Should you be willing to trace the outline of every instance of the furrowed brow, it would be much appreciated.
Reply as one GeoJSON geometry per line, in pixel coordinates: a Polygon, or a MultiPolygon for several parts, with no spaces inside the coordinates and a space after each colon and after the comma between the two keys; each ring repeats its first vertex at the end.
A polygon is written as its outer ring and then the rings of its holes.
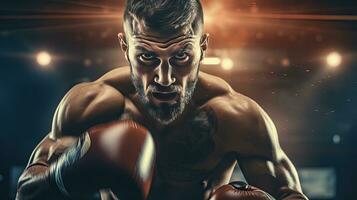
{"type": "Polygon", "coordinates": [[[186,43],[182,49],[183,50],[192,50],[193,49],[193,45],[190,43],[187,44],[186,43]]]}
{"type": "Polygon", "coordinates": [[[193,45],[190,43],[187,44],[187,43],[183,45],[182,46],[182,47],[176,50],[176,52],[189,51],[193,50],[193,45]]]}
{"type": "Polygon", "coordinates": [[[148,53],[152,53],[154,52],[142,46],[136,46],[135,49],[139,51],[148,53]]]}

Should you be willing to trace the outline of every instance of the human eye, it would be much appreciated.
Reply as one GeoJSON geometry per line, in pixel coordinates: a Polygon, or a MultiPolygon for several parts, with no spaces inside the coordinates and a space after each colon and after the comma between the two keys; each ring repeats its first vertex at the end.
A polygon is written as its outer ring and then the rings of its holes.
{"type": "Polygon", "coordinates": [[[139,55],[139,58],[140,60],[145,62],[146,61],[152,61],[157,57],[152,53],[143,53],[139,55]]]}
{"type": "Polygon", "coordinates": [[[182,51],[178,52],[177,54],[175,54],[174,58],[179,61],[186,61],[189,57],[188,53],[184,51],[182,51]]]}

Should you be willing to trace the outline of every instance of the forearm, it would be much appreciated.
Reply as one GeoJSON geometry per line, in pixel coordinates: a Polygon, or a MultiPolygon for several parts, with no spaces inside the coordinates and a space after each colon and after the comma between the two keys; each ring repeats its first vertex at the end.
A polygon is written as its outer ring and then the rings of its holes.
{"type": "MultiPolygon", "coordinates": [[[[33,200],[42,199],[61,200],[72,199],[60,191],[54,180],[51,179],[49,166],[47,166],[40,164],[34,164],[28,167],[20,178],[18,185],[17,193],[16,198],[18,200],[33,200]]],[[[99,199],[99,193],[90,196],[86,195],[86,199],[91,200],[99,199]]]]}
{"type": "Polygon", "coordinates": [[[268,193],[272,195],[275,199],[280,200],[307,200],[308,198],[302,193],[300,184],[299,179],[294,166],[286,159],[282,160],[279,162],[275,162],[264,160],[254,159],[256,160],[251,159],[241,163],[241,167],[243,171],[245,177],[249,184],[259,188],[268,193]]]}
{"type": "MultiPolygon", "coordinates": [[[[81,170],[76,168],[79,158],[78,156],[82,149],[83,140],[79,139],[76,144],[69,148],[58,158],[50,163],[48,159],[42,158],[34,162],[28,166],[22,175],[19,180],[18,186],[17,199],[68,199],[73,196],[68,193],[66,186],[63,181],[64,177],[60,172],[66,172],[70,173],[69,177],[75,176],[75,185],[72,192],[77,194],[78,193],[80,197],[84,197],[87,199],[95,199],[94,196],[98,193],[97,184],[92,185],[96,188],[86,187],[81,183],[86,183],[89,181],[83,180],[89,176],[82,178],[74,175],[80,174],[81,170]]],[[[70,183],[73,180],[69,180],[70,183]]]]}
{"type": "Polygon", "coordinates": [[[287,187],[281,187],[279,191],[278,198],[276,199],[281,200],[308,200],[308,198],[303,194],[297,191],[291,189],[287,187]]]}
{"type": "Polygon", "coordinates": [[[281,178],[281,179],[285,179],[289,180],[285,186],[281,186],[278,191],[278,199],[287,200],[305,200],[309,199],[302,193],[301,185],[299,179],[298,174],[296,169],[292,163],[288,158],[284,152],[284,155],[285,159],[282,159],[278,165],[276,165],[276,170],[275,170],[281,178]],[[287,186],[288,184],[290,187],[287,186]]]}
{"type": "Polygon", "coordinates": [[[50,182],[49,173],[49,167],[43,164],[33,164],[27,168],[24,172],[20,178],[18,185],[16,200],[25,200],[46,199],[66,199],[66,197],[59,191],[57,187],[50,182]]]}

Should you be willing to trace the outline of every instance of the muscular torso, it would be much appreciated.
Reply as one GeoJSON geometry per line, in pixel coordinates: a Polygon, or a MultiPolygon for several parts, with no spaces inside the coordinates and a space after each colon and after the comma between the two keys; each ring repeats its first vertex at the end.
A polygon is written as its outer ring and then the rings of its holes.
{"type": "MultiPolygon", "coordinates": [[[[129,91],[121,88],[126,88],[124,84],[117,87],[125,97],[124,110],[119,118],[135,120],[148,128],[156,140],[157,148],[157,161],[154,182],[149,199],[202,199],[207,198],[214,189],[229,182],[231,176],[234,168],[237,162],[233,150],[228,148],[226,144],[225,137],[227,130],[226,123],[219,118],[228,110],[222,109],[230,106],[227,94],[230,92],[228,87],[219,79],[207,74],[201,73],[199,83],[188,112],[176,122],[165,127],[157,127],[152,125],[152,121],[144,114],[145,110],[141,110],[139,105],[137,107],[135,96],[129,91]]],[[[115,76],[108,78],[108,82],[115,83],[115,76]]],[[[244,131],[242,126],[242,130],[233,130],[238,133],[244,131]]]]}
{"type": "MultiPolygon", "coordinates": [[[[161,130],[149,129],[156,139],[157,149],[157,161],[154,182],[149,199],[203,199],[204,196],[208,196],[212,188],[218,185],[221,185],[228,182],[236,162],[233,156],[229,156],[228,152],[224,150],[217,140],[220,134],[217,128],[217,121],[215,113],[210,107],[206,105],[188,114],[184,118],[174,125],[162,128],[161,130]],[[222,166],[224,162],[224,169],[218,169],[218,166],[222,166]]],[[[133,113],[138,113],[132,103],[127,102],[125,112],[123,116],[126,119],[132,119],[140,122],[141,116],[137,116],[133,113]]]]}
{"type": "MultiPolygon", "coordinates": [[[[108,73],[95,82],[85,83],[75,87],[64,97],[55,114],[51,132],[34,151],[29,164],[38,162],[51,163],[87,129],[98,124],[123,119],[131,119],[145,126],[152,133],[157,149],[157,159],[153,185],[149,196],[149,200],[162,199],[206,199],[217,188],[229,182],[237,161],[237,157],[244,158],[239,160],[239,165],[243,168],[253,184],[273,194],[279,188],[270,184],[275,181],[274,176],[278,176],[282,185],[290,184],[298,189],[300,187],[292,165],[288,163],[284,165],[278,162],[280,160],[290,162],[283,157],[279,148],[274,126],[267,115],[257,107],[252,100],[233,91],[227,83],[216,77],[200,72],[195,92],[191,101],[182,115],[174,122],[166,126],[158,125],[145,111],[140,105],[135,90],[130,80],[130,71],[128,67],[123,67],[108,73]],[[251,178],[256,176],[256,180],[251,178]]],[[[102,199],[116,199],[109,191],[102,191],[102,199]]]]}

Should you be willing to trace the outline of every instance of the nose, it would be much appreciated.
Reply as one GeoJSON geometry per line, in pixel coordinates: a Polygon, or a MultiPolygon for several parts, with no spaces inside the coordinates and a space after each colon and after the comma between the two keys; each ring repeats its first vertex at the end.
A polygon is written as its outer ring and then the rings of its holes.
{"type": "Polygon", "coordinates": [[[157,74],[156,74],[153,81],[162,86],[169,86],[175,83],[176,79],[173,75],[172,70],[172,66],[168,63],[170,62],[165,61],[161,61],[160,66],[158,66],[157,74]]]}

